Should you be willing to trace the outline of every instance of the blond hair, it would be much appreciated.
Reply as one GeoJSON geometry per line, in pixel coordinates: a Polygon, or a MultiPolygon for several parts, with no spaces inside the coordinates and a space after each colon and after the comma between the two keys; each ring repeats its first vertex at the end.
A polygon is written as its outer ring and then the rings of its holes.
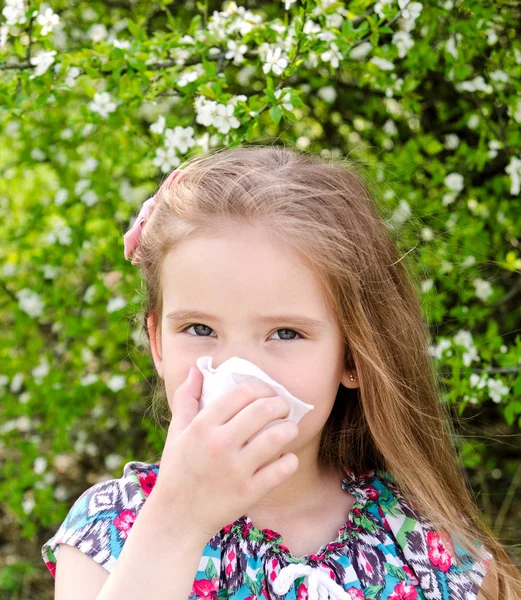
{"type": "MultiPolygon", "coordinates": [[[[416,288],[381,213],[359,166],[352,159],[327,159],[284,147],[252,145],[211,151],[187,161],[182,168],[183,175],[159,195],[159,201],[144,228],[137,251],[146,289],[146,301],[140,317],[149,341],[146,319],[152,314],[161,334],[163,299],[161,272],[165,256],[193,233],[215,233],[231,223],[262,226],[301,253],[321,279],[328,304],[337,319],[345,343],[345,368],[355,368],[359,379],[359,389],[339,388],[335,404],[323,430],[318,458],[321,467],[344,473],[346,468],[358,473],[373,469],[388,470],[404,494],[438,530],[448,531],[475,561],[483,558],[475,541],[481,542],[494,558],[500,599],[517,600],[521,595],[521,575],[505,549],[484,522],[470,492],[467,477],[455,450],[456,436],[448,407],[441,402],[438,378],[428,348],[431,341],[416,288]]],[[[164,381],[157,377],[152,407],[157,424],[169,419],[164,381]]]]}

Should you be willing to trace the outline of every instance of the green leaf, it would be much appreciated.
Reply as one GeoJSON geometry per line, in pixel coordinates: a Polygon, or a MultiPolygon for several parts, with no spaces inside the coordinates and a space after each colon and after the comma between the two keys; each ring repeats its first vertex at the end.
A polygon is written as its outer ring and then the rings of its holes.
{"type": "Polygon", "coordinates": [[[136,22],[129,18],[127,18],[127,27],[129,31],[134,37],[138,37],[140,34],[140,27],[136,22]]]}
{"type": "Polygon", "coordinates": [[[380,585],[376,586],[370,586],[364,589],[363,591],[364,595],[364,599],[374,599],[378,593],[382,590],[384,586],[380,585]]]}
{"type": "Polygon", "coordinates": [[[406,576],[403,570],[395,565],[392,564],[388,562],[385,562],[384,566],[390,575],[396,579],[402,580],[406,580],[406,576]]]}
{"type": "Polygon", "coordinates": [[[283,110],[278,106],[274,106],[270,108],[269,113],[275,125],[278,125],[283,115],[283,110]]]}
{"type": "Polygon", "coordinates": [[[213,89],[208,85],[200,85],[197,92],[215,101],[216,95],[213,89]]]}

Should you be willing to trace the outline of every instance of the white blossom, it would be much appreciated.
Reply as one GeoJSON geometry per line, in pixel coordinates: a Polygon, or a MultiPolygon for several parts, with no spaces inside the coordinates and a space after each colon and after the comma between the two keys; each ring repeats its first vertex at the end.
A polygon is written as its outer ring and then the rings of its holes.
{"type": "Polygon", "coordinates": [[[122,297],[112,297],[107,304],[107,312],[110,313],[114,312],[121,309],[122,308],[127,304],[126,300],[122,297]]]}
{"type": "Polygon", "coordinates": [[[479,356],[477,352],[476,346],[472,346],[472,347],[468,349],[468,351],[463,354],[463,361],[465,366],[470,366],[471,362],[474,361],[479,361],[479,356]]]}
{"type": "Polygon", "coordinates": [[[224,57],[228,59],[233,58],[233,63],[236,65],[241,65],[244,61],[244,55],[248,50],[248,46],[244,44],[238,44],[233,40],[228,40],[227,44],[228,52],[227,51],[224,57]]]}
{"type": "Polygon", "coordinates": [[[60,21],[59,15],[53,12],[52,8],[46,8],[44,12],[40,12],[37,17],[37,23],[42,26],[41,35],[44,36],[50,32],[57,26],[60,21]]]}
{"type": "Polygon", "coordinates": [[[67,224],[65,219],[58,215],[54,215],[50,218],[51,226],[46,232],[44,236],[44,240],[48,245],[53,245],[57,242],[63,245],[70,245],[72,242],[71,233],[72,235],[72,230],[67,224]]]}
{"type": "Polygon", "coordinates": [[[393,0],[379,0],[374,6],[374,10],[378,15],[381,19],[385,17],[384,7],[389,5],[393,3],[393,0]]]}
{"type": "Polygon", "coordinates": [[[447,150],[456,150],[456,149],[459,145],[460,141],[459,137],[454,133],[448,133],[445,137],[445,148],[447,148],[447,150]]]}
{"type": "Polygon", "coordinates": [[[498,151],[502,146],[501,142],[497,140],[490,140],[488,144],[489,149],[488,153],[488,157],[492,159],[496,157],[498,153],[498,151]]]}
{"type": "Polygon", "coordinates": [[[402,199],[400,201],[398,206],[391,217],[391,221],[393,224],[400,225],[402,224],[411,216],[412,212],[410,206],[407,201],[402,199]]]}
{"type": "Polygon", "coordinates": [[[42,269],[43,273],[44,279],[48,280],[52,280],[56,278],[60,270],[58,267],[52,266],[54,265],[45,264],[42,269]]]}
{"type": "Polygon", "coordinates": [[[508,105],[508,112],[509,116],[512,116],[516,122],[521,123],[521,98],[517,98],[517,103],[515,109],[508,105]]]}
{"type": "Polygon", "coordinates": [[[178,86],[183,87],[192,82],[196,80],[204,74],[204,68],[200,65],[196,65],[194,68],[183,71],[177,82],[178,86]]]}
{"type": "Polygon", "coordinates": [[[321,29],[320,25],[312,20],[308,19],[305,23],[303,27],[303,33],[309,36],[313,37],[314,34],[316,34],[320,33],[321,29]]]}
{"type": "Polygon", "coordinates": [[[461,266],[462,268],[466,268],[472,266],[476,263],[476,258],[472,255],[470,255],[466,257],[464,261],[462,261],[461,266]]]}
{"type": "Polygon", "coordinates": [[[479,124],[480,120],[478,115],[474,114],[475,115],[471,115],[467,122],[467,126],[471,129],[475,129],[479,124]]]}
{"type": "Polygon", "coordinates": [[[116,454],[110,454],[105,457],[105,467],[109,470],[113,470],[119,468],[123,460],[124,459],[120,456],[116,454]]]}
{"type": "Polygon", "coordinates": [[[488,45],[494,45],[498,40],[499,39],[495,30],[491,28],[488,29],[484,31],[487,36],[487,41],[488,45]]]}
{"type": "Polygon", "coordinates": [[[399,5],[402,10],[401,16],[405,19],[409,21],[414,21],[418,18],[421,13],[423,6],[420,2],[411,2],[408,0],[398,0],[399,5]]]}
{"type": "Polygon", "coordinates": [[[231,128],[236,128],[240,127],[240,122],[234,115],[234,105],[232,104],[225,105],[221,104],[217,104],[216,111],[216,119],[214,124],[220,133],[227,134],[231,128]]]}
{"type": "Polygon", "coordinates": [[[77,67],[71,67],[67,72],[64,81],[66,85],[72,88],[74,86],[76,78],[80,75],[81,71],[81,69],[77,67]]]}
{"type": "Polygon", "coordinates": [[[391,119],[387,119],[383,126],[383,130],[387,135],[391,136],[395,136],[398,132],[395,122],[391,119]]]}
{"type": "Polygon", "coordinates": [[[27,21],[25,13],[26,12],[23,0],[6,0],[6,3],[2,11],[2,15],[6,18],[6,25],[8,26],[25,23],[27,21]]]}
{"type": "Polygon", "coordinates": [[[61,501],[66,501],[69,495],[66,487],[65,486],[60,484],[54,489],[53,496],[56,500],[61,501]]]}
{"type": "Polygon", "coordinates": [[[36,383],[40,385],[45,377],[47,376],[50,371],[50,365],[48,360],[46,356],[42,357],[38,366],[32,369],[31,373],[34,378],[36,383]]]}
{"type": "Polygon", "coordinates": [[[35,500],[33,496],[32,495],[25,498],[22,502],[22,507],[25,514],[29,514],[33,509],[35,505],[35,500]]]}
{"type": "Polygon", "coordinates": [[[195,131],[191,126],[184,128],[180,126],[177,126],[173,129],[169,128],[165,130],[165,147],[170,147],[183,154],[184,154],[195,145],[194,135],[195,131]]]}
{"type": "Polygon", "coordinates": [[[90,207],[96,204],[99,200],[98,196],[94,190],[89,189],[80,198],[83,203],[90,207]]]}
{"type": "Polygon", "coordinates": [[[32,317],[38,317],[43,314],[44,304],[39,294],[27,288],[24,288],[15,294],[18,300],[21,309],[32,317]]]}
{"type": "Polygon", "coordinates": [[[372,57],[369,62],[374,64],[383,70],[393,70],[396,66],[391,62],[387,60],[380,57],[372,57]]]}
{"type": "Polygon", "coordinates": [[[461,82],[456,84],[457,89],[460,91],[482,91],[489,94],[494,91],[491,85],[486,83],[482,76],[476,76],[473,80],[461,82]]]}
{"type": "Polygon", "coordinates": [[[321,59],[325,62],[329,62],[335,69],[339,67],[339,60],[344,59],[343,55],[340,51],[336,43],[332,42],[329,49],[325,52],[321,54],[321,59]]]}
{"type": "Polygon", "coordinates": [[[283,108],[291,112],[294,108],[291,102],[291,96],[289,90],[286,88],[280,89],[274,92],[275,97],[282,103],[283,108]]]}
{"type": "Polygon", "coordinates": [[[131,48],[131,44],[129,40],[120,40],[116,38],[112,40],[112,42],[113,46],[120,49],[128,50],[131,48]]]}
{"type": "Polygon", "coordinates": [[[422,238],[426,241],[431,241],[434,237],[434,233],[432,229],[427,227],[424,227],[421,232],[422,238]]]}
{"type": "Polygon", "coordinates": [[[99,42],[103,40],[107,37],[107,27],[103,24],[94,24],[88,31],[88,35],[93,42],[95,43],[99,42]]]}
{"type": "Polygon", "coordinates": [[[461,192],[464,187],[464,179],[462,175],[454,172],[447,175],[444,180],[444,184],[453,192],[461,192]]]}
{"type": "Polygon", "coordinates": [[[150,127],[150,130],[154,133],[159,134],[163,134],[165,128],[166,122],[166,118],[162,115],[160,115],[157,120],[157,121],[153,123],[150,127]]]}
{"type": "Polygon", "coordinates": [[[14,375],[10,385],[10,391],[15,394],[17,394],[21,389],[23,382],[24,377],[23,373],[19,372],[14,375]]]}
{"type": "Polygon", "coordinates": [[[455,343],[464,347],[468,349],[472,347],[474,343],[473,342],[473,337],[470,331],[462,329],[458,331],[456,335],[452,336],[455,343]]]}
{"type": "Polygon", "coordinates": [[[515,157],[511,157],[509,164],[505,168],[505,172],[510,176],[511,182],[511,186],[510,191],[511,195],[516,195],[520,193],[521,187],[521,159],[515,157]]]}
{"type": "Polygon", "coordinates": [[[422,293],[426,293],[432,289],[434,284],[433,280],[430,278],[421,282],[421,291],[422,293]]]}
{"type": "Polygon", "coordinates": [[[271,47],[267,52],[265,62],[263,66],[263,72],[266,74],[271,71],[280,76],[288,65],[288,61],[286,57],[282,54],[282,50],[279,46],[273,50],[271,47]]]}
{"type": "Polygon", "coordinates": [[[329,103],[333,103],[337,97],[337,92],[334,86],[324,86],[318,90],[317,95],[325,101],[329,103]]]}
{"type": "Polygon", "coordinates": [[[108,380],[107,385],[111,391],[115,392],[119,391],[125,387],[126,385],[126,379],[124,376],[120,375],[114,375],[108,380]]]}
{"type": "Polygon", "coordinates": [[[462,38],[462,34],[458,33],[450,36],[445,45],[445,50],[455,58],[458,59],[458,53],[457,49],[460,43],[462,38]]]}
{"type": "Polygon", "coordinates": [[[429,354],[437,358],[437,359],[441,359],[444,351],[450,348],[452,344],[450,341],[444,338],[441,338],[436,346],[429,346],[429,354]]]}
{"type": "Polygon", "coordinates": [[[52,51],[44,51],[37,54],[38,55],[30,57],[30,62],[33,66],[37,66],[34,72],[28,79],[33,79],[38,76],[44,74],[54,61],[54,56],[58,53],[54,50],[52,51]]]}
{"type": "Polygon", "coordinates": [[[33,467],[33,469],[34,473],[38,474],[42,474],[46,469],[47,465],[47,460],[43,457],[37,457],[34,462],[33,467]]]}
{"type": "Polygon", "coordinates": [[[487,385],[488,376],[484,373],[481,377],[477,374],[473,372],[470,376],[470,387],[474,388],[481,389],[487,385]]]}
{"type": "Polygon", "coordinates": [[[349,54],[350,58],[357,59],[361,59],[366,57],[371,51],[373,49],[373,45],[369,41],[365,41],[356,46],[353,47],[349,54]]]}
{"type": "Polygon", "coordinates": [[[414,41],[411,36],[409,32],[405,31],[399,31],[394,34],[392,40],[393,44],[395,44],[398,50],[399,56],[400,58],[404,58],[407,54],[409,49],[414,45],[414,41]]]}
{"type": "Polygon", "coordinates": [[[86,176],[96,170],[96,169],[99,164],[99,160],[92,156],[87,156],[84,160],[80,165],[78,169],[78,173],[82,176],[86,176]]]}
{"type": "Polygon", "coordinates": [[[157,148],[155,156],[152,162],[155,166],[159,167],[163,173],[169,172],[175,167],[179,166],[181,162],[179,158],[176,153],[175,149],[170,146],[166,148],[157,148]]]}
{"type": "Polygon", "coordinates": [[[84,387],[85,387],[92,384],[98,382],[99,378],[96,374],[92,373],[89,373],[89,374],[80,379],[80,385],[84,387]]]}
{"type": "Polygon", "coordinates": [[[493,292],[492,286],[489,282],[480,278],[477,278],[472,282],[476,289],[476,295],[481,301],[486,301],[493,292]]]}
{"type": "Polygon", "coordinates": [[[4,25],[0,27],[0,47],[5,47],[7,42],[9,30],[9,26],[5,25],[4,25]]]}
{"type": "Polygon", "coordinates": [[[96,112],[105,119],[108,115],[108,114],[115,111],[117,107],[116,103],[112,101],[111,95],[107,92],[96,92],[94,96],[93,102],[89,103],[88,107],[94,112],[96,112]]]}
{"type": "Polygon", "coordinates": [[[503,396],[509,393],[509,387],[505,385],[501,379],[488,378],[488,386],[489,394],[492,400],[496,403],[500,403],[503,396]]]}

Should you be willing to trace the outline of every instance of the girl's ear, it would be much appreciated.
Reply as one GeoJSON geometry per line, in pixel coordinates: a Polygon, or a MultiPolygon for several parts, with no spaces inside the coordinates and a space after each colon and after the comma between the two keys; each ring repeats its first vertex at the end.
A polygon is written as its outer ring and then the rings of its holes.
{"type": "Polygon", "coordinates": [[[348,369],[343,372],[341,380],[342,385],[347,388],[359,388],[359,383],[357,375],[356,370],[352,369],[348,369]]]}
{"type": "Polygon", "coordinates": [[[153,358],[154,363],[159,376],[164,380],[163,363],[162,356],[161,337],[158,329],[156,326],[153,315],[149,315],[147,318],[147,325],[149,334],[150,346],[153,358]]]}

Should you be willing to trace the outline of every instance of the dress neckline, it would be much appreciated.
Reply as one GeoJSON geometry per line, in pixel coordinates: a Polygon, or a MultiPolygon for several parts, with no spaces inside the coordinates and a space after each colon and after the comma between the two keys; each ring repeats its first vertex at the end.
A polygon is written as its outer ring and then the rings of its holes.
{"type": "Polygon", "coordinates": [[[358,475],[348,472],[346,477],[341,482],[343,489],[355,496],[355,501],[348,514],[346,520],[340,528],[335,539],[321,546],[316,553],[312,553],[299,557],[294,556],[284,542],[282,535],[275,531],[268,528],[262,529],[256,528],[248,515],[244,515],[237,520],[239,526],[237,531],[240,537],[250,543],[257,544],[271,550],[275,554],[282,555],[288,563],[300,563],[313,564],[324,560],[333,552],[344,546],[344,542],[353,532],[360,532],[362,529],[359,524],[362,510],[364,510],[369,496],[365,489],[375,477],[375,470],[358,475]]]}

